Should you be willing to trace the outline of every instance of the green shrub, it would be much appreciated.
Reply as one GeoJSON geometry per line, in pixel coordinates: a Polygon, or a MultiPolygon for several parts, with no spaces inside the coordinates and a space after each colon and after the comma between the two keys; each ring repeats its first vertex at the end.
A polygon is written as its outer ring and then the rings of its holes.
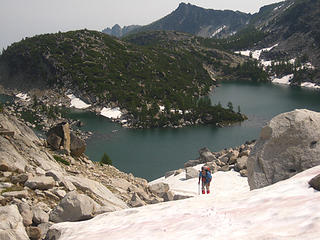
{"type": "Polygon", "coordinates": [[[2,194],[6,192],[21,191],[24,189],[22,186],[18,186],[14,185],[13,186],[5,189],[1,191],[1,195],[2,194]]]}
{"type": "Polygon", "coordinates": [[[71,164],[68,162],[68,161],[61,157],[57,155],[53,155],[53,156],[56,161],[68,166],[71,164]]]}
{"type": "Polygon", "coordinates": [[[103,164],[112,165],[112,161],[109,156],[105,153],[104,153],[100,161],[100,164],[103,165],[103,164]]]}

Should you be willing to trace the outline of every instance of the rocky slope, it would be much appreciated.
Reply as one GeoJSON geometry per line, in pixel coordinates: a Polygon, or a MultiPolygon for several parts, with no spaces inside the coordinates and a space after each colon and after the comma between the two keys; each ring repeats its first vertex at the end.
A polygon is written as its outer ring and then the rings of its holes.
{"type": "Polygon", "coordinates": [[[32,130],[16,118],[5,113],[0,113],[0,188],[1,192],[0,201],[1,205],[7,207],[1,207],[1,229],[0,233],[1,239],[27,239],[26,231],[31,239],[42,239],[50,225],[55,222],[70,221],[89,219],[98,214],[121,209],[164,201],[164,199],[155,194],[148,188],[147,181],[122,172],[111,166],[92,162],[83,154],[79,156],[69,155],[65,143],[57,150],[47,147],[47,141],[37,137],[32,130]],[[4,223],[5,214],[9,214],[12,218],[4,223]]]}

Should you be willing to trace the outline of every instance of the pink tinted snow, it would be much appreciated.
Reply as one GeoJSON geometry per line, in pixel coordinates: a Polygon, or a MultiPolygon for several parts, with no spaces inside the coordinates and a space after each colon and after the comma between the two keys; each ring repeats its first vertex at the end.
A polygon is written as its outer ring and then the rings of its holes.
{"type": "MultiPolygon", "coordinates": [[[[313,240],[320,239],[320,192],[309,187],[308,180],[320,173],[320,165],[297,175],[289,179],[264,188],[251,191],[234,192],[230,191],[226,194],[219,193],[224,188],[214,189],[216,194],[199,196],[184,200],[169,202],[100,215],[91,220],[77,223],[63,223],[54,225],[53,228],[62,230],[62,234],[59,240],[69,240],[73,239],[82,240],[88,239],[92,240],[109,239],[125,240],[152,239],[178,239],[195,240],[204,238],[218,240],[239,240],[243,239],[250,240],[313,240]]],[[[229,175],[230,181],[235,182],[239,175],[229,175]]],[[[214,179],[222,184],[217,178],[223,178],[223,174],[219,173],[214,179]]]]}

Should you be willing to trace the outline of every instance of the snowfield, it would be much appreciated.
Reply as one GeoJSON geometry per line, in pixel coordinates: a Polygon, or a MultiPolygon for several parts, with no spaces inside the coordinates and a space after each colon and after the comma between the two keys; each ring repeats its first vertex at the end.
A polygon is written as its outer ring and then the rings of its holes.
{"type": "MultiPolygon", "coordinates": [[[[218,240],[312,240],[320,239],[320,192],[309,187],[308,181],[320,173],[320,165],[304,172],[300,173],[289,179],[261,189],[249,191],[247,182],[235,172],[220,172],[213,174],[212,194],[206,195],[197,195],[192,198],[124,210],[100,215],[91,220],[80,222],[55,224],[50,228],[62,231],[59,240],[100,240],[104,239],[131,240],[149,239],[154,240],[185,240],[211,239],[218,240]]],[[[183,188],[175,190],[185,190],[197,193],[197,179],[184,180],[182,175],[169,181],[186,182],[183,188]]]]}
{"type": "Polygon", "coordinates": [[[288,75],[287,75],[281,78],[275,78],[271,81],[274,83],[280,84],[284,84],[288,85],[290,84],[290,80],[295,76],[292,74],[288,75]]]}
{"type": "Polygon", "coordinates": [[[117,119],[121,118],[121,117],[123,113],[121,112],[119,107],[115,108],[108,108],[104,107],[101,111],[100,114],[105,117],[112,119],[117,119]]]}
{"type": "Polygon", "coordinates": [[[85,109],[91,106],[91,105],[86,103],[72,94],[68,94],[67,97],[71,100],[71,104],[70,107],[73,107],[79,109],[85,109]]]}

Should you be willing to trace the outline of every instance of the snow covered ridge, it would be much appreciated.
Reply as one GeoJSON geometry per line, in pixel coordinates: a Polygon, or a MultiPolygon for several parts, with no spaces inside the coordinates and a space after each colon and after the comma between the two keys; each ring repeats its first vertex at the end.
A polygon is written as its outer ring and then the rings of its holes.
{"type": "MultiPolygon", "coordinates": [[[[320,233],[320,192],[309,187],[308,181],[320,173],[320,165],[298,174],[291,178],[257,190],[249,191],[243,186],[246,182],[238,182],[239,177],[236,173],[228,172],[218,172],[213,175],[213,183],[218,182],[222,184],[221,188],[212,185],[212,194],[198,196],[184,200],[169,202],[113,212],[100,215],[88,221],[76,222],[67,222],[56,224],[51,227],[49,239],[70,240],[98,240],[102,239],[133,240],[143,239],[160,240],[164,239],[195,240],[201,239],[228,240],[240,240],[244,239],[253,240],[269,239],[276,240],[312,240],[319,239],[320,233]]],[[[189,187],[196,187],[192,182],[189,187]]]]}

